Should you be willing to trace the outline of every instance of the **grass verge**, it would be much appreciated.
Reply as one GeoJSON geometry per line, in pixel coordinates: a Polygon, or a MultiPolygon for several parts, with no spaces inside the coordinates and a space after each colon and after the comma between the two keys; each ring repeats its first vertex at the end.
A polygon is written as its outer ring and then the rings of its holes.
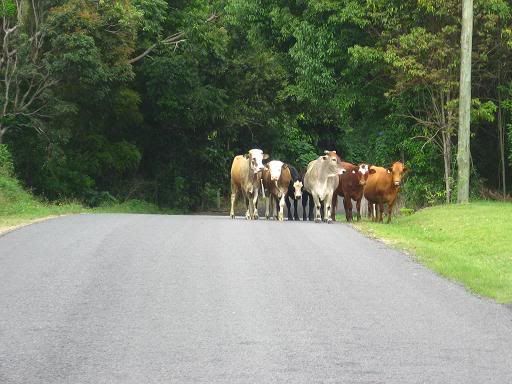
{"type": "Polygon", "coordinates": [[[0,233],[4,232],[21,225],[27,224],[42,218],[69,214],[84,213],[159,213],[170,214],[175,212],[170,210],[163,210],[153,204],[137,200],[131,200],[117,204],[111,204],[92,209],[85,207],[77,202],[71,202],[49,203],[40,201],[22,188],[18,181],[11,177],[0,174],[0,233]]]}
{"type": "Polygon", "coordinates": [[[510,240],[512,229],[512,204],[496,202],[474,202],[466,205],[456,205],[440,206],[424,209],[412,215],[393,218],[391,225],[373,223],[366,221],[354,224],[355,227],[366,233],[412,253],[419,261],[443,276],[460,282],[473,292],[485,296],[490,297],[501,303],[512,303],[512,246],[510,240]]]}

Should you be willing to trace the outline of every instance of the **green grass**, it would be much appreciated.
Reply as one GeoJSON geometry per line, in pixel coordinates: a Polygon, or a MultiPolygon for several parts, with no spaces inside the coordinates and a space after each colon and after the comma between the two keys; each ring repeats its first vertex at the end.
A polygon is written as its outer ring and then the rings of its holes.
{"type": "Polygon", "coordinates": [[[130,200],[126,202],[115,204],[111,204],[92,209],[88,208],[77,202],[68,202],[50,203],[38,200],[28,192],[24,190],[16,179],[0,174],[0,232],[9,228],[28,223],[41,218],[68,214],[83,213],[158,213],[170,214],[175,212],[170,210],[163,210],[153,204],[137,200],[130,200]]]}
{"type": "Polygon", "coordinates": [[[10,177],[0,175],[0,229],[16,226],[43,217],[61,215],[71,213],[78,213],[86,210],[80,204],[71,202],[59,204],[49,204],[36,200],[31,194],[24,190],[16,180],[10,177]]]}
{"type": "Polygon", "coordinates": [[[475,293],[492,298],[501,303],[512,302],[512,204],[495,202],[474,202],[466,205],[453,205],[428,208],[408,216],[394,217],[391,224],[379,224],[366,221],[356,223],[355,227],[370,235],[384,240],[397,247],[411,252],[419,261],[440,274],[461,283],[475,293]]]}

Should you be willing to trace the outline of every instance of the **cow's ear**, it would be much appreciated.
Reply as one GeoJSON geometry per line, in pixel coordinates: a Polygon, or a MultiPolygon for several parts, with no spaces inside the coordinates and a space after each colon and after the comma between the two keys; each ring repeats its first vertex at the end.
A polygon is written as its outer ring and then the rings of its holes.
{"type": "Polygon", "coordinates": [[[288,164],[284,163],[283,162],[282,169],[288,169],[288,164]]]}
{"type": "Polygon", "coordinates": [[[269,154],[263,154],[263,160],[265,160],[269,159],[269,154]]]}
{"type": "Polygon", "coordinates": [[[387,173],[390,174],[392,173],[392,168],[387,168],[387,173]]]}
{"type": "Polygon", "coordinates": [[[251,154],[247,153],[243,156],[247,159],[249,159],[250,155],[251,154]]]}
{"type": "Polygon", "coordinates": [[[403,173],[410,171],[409,170],[409,168],[404,166],[403,169],[403,173]]]}
{"type": "Polygon", "coordinates": [[[355,174],[357,172],[354,170],[352,170],[352,174],[355,174]]]}
{"type": "Polygon", "coordinates": [[[328,150],[324,150],[324,154],[328,154],[330,152],[328,150]]]}
{"type": "Polygon", "coordinates": [[[376,172],[376,170],[372,168],[370,168],[368,172],[370,173],[368,174],[375,174],[376,172]]]}

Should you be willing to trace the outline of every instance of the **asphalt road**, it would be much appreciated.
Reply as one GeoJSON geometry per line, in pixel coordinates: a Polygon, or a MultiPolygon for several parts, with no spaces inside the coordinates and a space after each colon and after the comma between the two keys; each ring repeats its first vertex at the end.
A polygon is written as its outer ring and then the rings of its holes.
{"type": "Polygon", "coordinates": [[[75,215],[32,225],[0,237],[0,384],[65,383],[75,384],[88,383],[404,383],[512,383],[512,313],[511,309],[471,295],[459,286],[441,278],[400,253],[364,237],[344,224],[326,224],[232,220],[225,217],[136,215],[75,215]]]}

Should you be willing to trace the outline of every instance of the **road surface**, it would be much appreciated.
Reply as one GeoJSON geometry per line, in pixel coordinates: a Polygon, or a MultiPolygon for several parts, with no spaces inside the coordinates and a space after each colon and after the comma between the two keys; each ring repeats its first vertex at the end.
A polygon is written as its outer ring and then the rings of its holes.
{"type": "Polygon", "coordinates": [[[364,237],[345,224],[231,220],[225,217],[136,215],[73,215],[31,225],[0,237],[0,384],[58,383],[115,383],[328,383],[512,383],[512,311],[507,307],[470,295],[464,288],[435,275],[403,254],[364,237]]]}

